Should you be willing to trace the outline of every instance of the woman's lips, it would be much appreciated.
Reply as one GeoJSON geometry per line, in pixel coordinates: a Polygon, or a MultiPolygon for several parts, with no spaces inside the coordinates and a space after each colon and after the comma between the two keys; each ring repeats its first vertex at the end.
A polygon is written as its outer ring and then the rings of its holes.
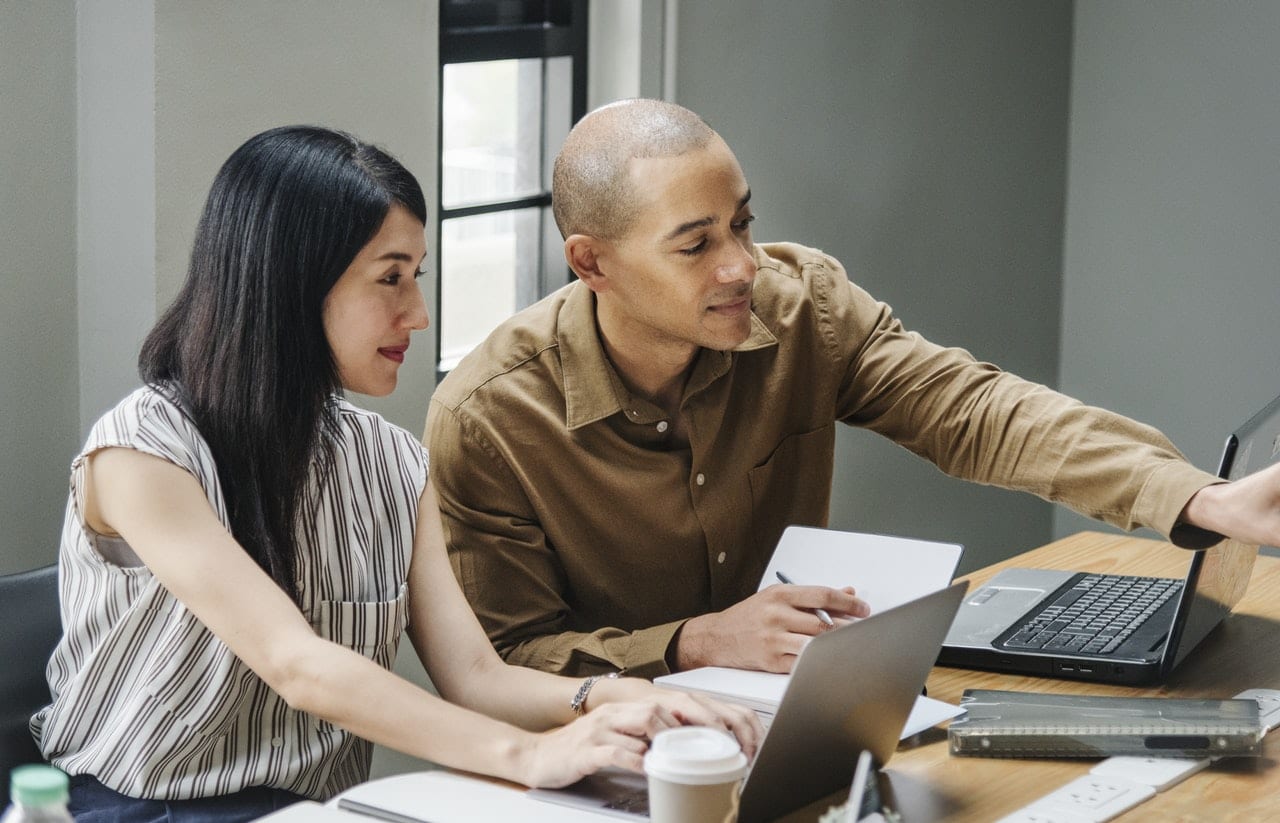
{"type": "Polygon", "coordinates": [[[409,346],[405,346],[387,347],[379,348],[378,351],[381,355],[397,363],[403,363],[406,351],[409,346]]]}

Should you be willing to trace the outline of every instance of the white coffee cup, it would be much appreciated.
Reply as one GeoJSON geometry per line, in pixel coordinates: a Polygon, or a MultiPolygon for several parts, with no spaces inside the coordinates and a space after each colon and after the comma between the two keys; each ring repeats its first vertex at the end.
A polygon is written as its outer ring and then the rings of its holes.
{"type": "Polygon", "coordinates": [[[655,736],[644,758],[644,766],[648,779],[650,823],[733,823],[737,818],[740,783],[747,770],[747,760],[736,740],[728,734],[711,728],[691,726],[664,730],[655,736]]]}

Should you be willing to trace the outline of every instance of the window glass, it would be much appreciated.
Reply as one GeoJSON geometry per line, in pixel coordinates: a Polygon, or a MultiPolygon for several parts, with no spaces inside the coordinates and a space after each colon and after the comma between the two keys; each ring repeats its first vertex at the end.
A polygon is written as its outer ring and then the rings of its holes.
{"type": "Polygon", "coordinates": [[[442,107],[442,206],[449,208],[528,197],[542,192],[543,98],[542,59],[492,61],[444,65],[443,72],[442,107]]]}
{"type": "Polygon", "coordinates": [[[537,300],[543,209],[528,208],[456,218],[444,222],[441,227],[441,302],[443,309],[441,320],[440,369],[447,370],[487,336],[494,328],[518,309],[537,300]]]}

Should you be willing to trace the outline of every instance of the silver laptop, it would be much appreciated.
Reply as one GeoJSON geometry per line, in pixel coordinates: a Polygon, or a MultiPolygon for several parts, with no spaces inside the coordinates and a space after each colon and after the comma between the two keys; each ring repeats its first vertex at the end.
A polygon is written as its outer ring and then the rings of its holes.
{"type": "MultiPolygon", "coordinates": [[[[741,790],[738,823],[767,822],[850,786],[862,751],[869,752],[877,768],[887,763],[936,657],[941,640],[953,620],[967,585],[962,582],[815,637],[798,658],[778,709],[741,790]]],[[[629,817],[647,818],[647,787],[643,775],[608,770],[557,791],[535,790],[529,793],[543,800],[629,817]]]]}
{"type": "MultiPolygon", "coordinates": [[[[944,642],[937,662],[941,665],[1135,685],[1161,682],[1239,602],[1247,586],[1259,547],[1225,540],[1209,548],[1192,553],[1185,578],[1173,579],[1020,568],[1006,569],[966,598],[944,642]]],[[[1220,478],[1236,479],[1276,461],[1280,453],[1280,400],[1279,396],[1227,438],[1218,470],[1220,478]]]]}

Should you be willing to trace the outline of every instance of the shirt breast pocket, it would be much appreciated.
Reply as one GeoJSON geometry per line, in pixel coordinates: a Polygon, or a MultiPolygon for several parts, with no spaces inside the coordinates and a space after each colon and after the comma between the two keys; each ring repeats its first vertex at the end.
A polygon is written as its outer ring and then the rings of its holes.
{"type": "MultiPolygon", "coordinates": [[[[351,649],[375,662],[384,669],[391,670],[396,656],[400,639],[408,622],[407,601],[407,584],[402,584],[396,599],[384,601],[319,601],[314,608],[311,623],[313,628],[320,637],[351,649]]],[[[331,734],[340,733],[340,729],[327,721],[313,716],[313,724],[319,731],[331,734]]]]}
{"type": "Polygon", "coordinates": [[[395,656],[400,638],[408,622],[407,603],[407,584],[402,584],[395,599],[383,601],[321,601],[316,604],[311,623],[319,636],[357,652],[386,668],[390,668],[395,656]]]}
{"type": "Polygon", "coordinates": [[[764,462],[752,469],[749,474],[752,502],[752,533],[761,557],[766,564],[783,530],[789,525],[824,526],[827,522],[833,467],[835,423],[817,429],[787,436],[777,445],[764,462]]]}

